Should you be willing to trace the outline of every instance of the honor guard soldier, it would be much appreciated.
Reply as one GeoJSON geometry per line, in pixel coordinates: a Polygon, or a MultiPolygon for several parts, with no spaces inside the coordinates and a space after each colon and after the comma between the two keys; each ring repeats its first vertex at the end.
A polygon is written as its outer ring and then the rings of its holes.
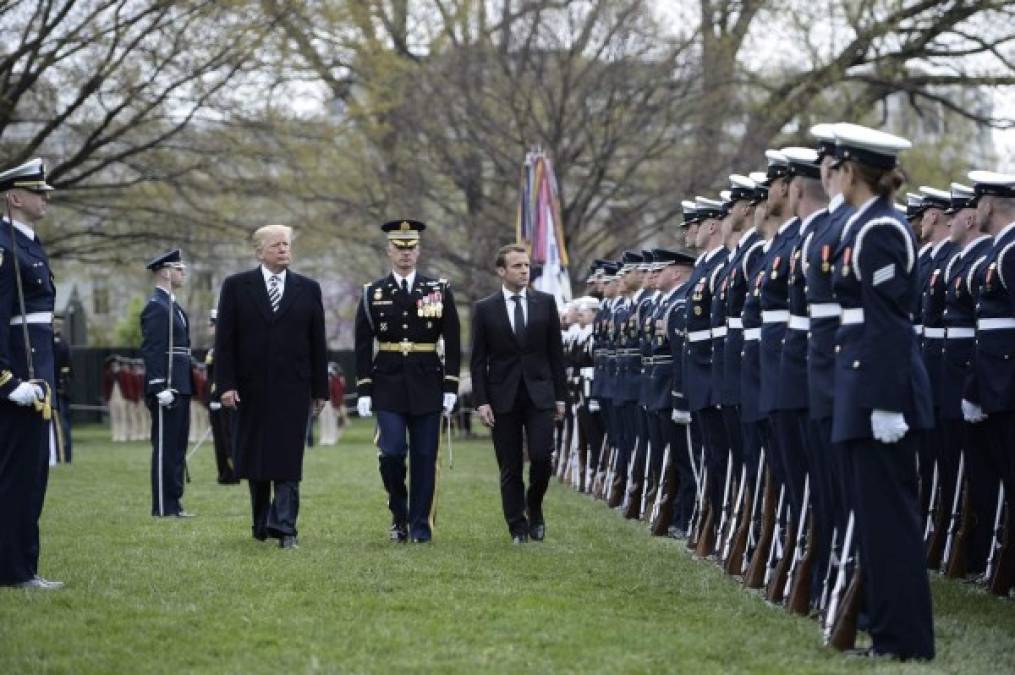
{"type": "MultiPolygon", "coordinates": [[[[209,411],[209,419],[212,433],[217,470],[217,483],[222,484],[237,484],[241,481],[235,475],[232,453],[233,445],[233,426],[235,410],[222,405],[219,392],[216,387],[214,378],[215,366],[215,351],[213,346],[207,352],[205,362],[208,384],[207,404],[209,411]]],[[[209,334],[214,345],[218,309],[211,309],[209,316],[209,334]]]]}
{"type": "Polygon", "coordinates": [[[355,338],[359,416],[368,417],[376,411],[380,471],[392,517],[390,536],[393,541],[423,543],[431,540],[435,512],[438,451],[442,413],[449,416],[455,406],[459,382],[460,354],[459,320],[450,284],[446,279],[433,279],[417,273],[420,235],[427,225],[415,220],[398,220],[382,225],[388,241],[386,250],[393,270],[389,275],[364,286],[356,317],[355,338]],[[405,485],[407,453],[410,461],[410,492],[405,485]],[[444,363],[439,360],[438,341],[443,341],[444,363]]]}
{"type": "Polygon", "coordinates": [[[0,173],[0,192],[4,197],[3,221],[0,225],[0,514],[0,585],[50,590],[62,587],[62,582],[49,581],[38,575],[40,546],[39,523],[47,484],[49,461],[49,430],[52,394],[55,384],[53,341],[53,316],[55,293],[48,257],[35,231],[36,224],[46,215],[50,187],[46,182],[45,166],[39,158],[0,173]]]}
{"type": "Polygon", "coordinates": [[[181,500],[184,490],[185,464],[190,422],[190,401],[193,390],[190,350],[189,320],[175,299],[175,290],[183,285],[186,279],[185,268],[179,248],[153,258],[146,266],[154,278],[155,289],[144,308],[140,318],[142,338],[141,350],[145,368],[145,400],[152,417],[151,437],[152,449],[151,475],[152,497],[152,515],[159,517],[193,517],[183,507],[181,500]]]}
{"type": "Polygon", "coordinates": [[[622,299],[619,293],[620,284],[619,275],[621,263],[612,261],[602,261],[603,298],[595,318],[593,359],[595,363],[595,374],[591,389],[589,407],[590,411],[599,414],[605,431],[597,472],[593,485],[593,497],[606,499],[608,491],[607,477],[614,464],[619,443],[613,407],[616,384],[616,354],[613,342],[613,312],[622,299]]]}
{"type": "Polygon", "coordinates": [[[618,300],[611,317],[611,341],[614,348],[614,373],[611,403],[617,450],[613,470],[613,480],[608,487],[608,505],[613,508],[621,505],[626,495],[625,487],[629,467],[637,440],[637,418],[638,378],[640,374],[640,357],[636,311],[642,290],[642,274],[638,269],[643,259],[640,253],[628,251],[623,254],[619,278],[618,300]]]}
{"type": "Polygon", "coordinates": [[[906,139],[856,125],[836,125],[836,164],[840,167],[843,196],[858,210],[843,230],[833,269],[835,297],[843,309],[836,338],[835,391],[832,442],[845,444],[854,476],[853,508],[873,654],[907,658],[933,659],[934,653],[933,623],[917,491],[915,432],[931,428],[933,421],[929,383],[911,320],[918,292],[915,237],[892,200],[904,177],[897,167],[897,154],[911,145],[906,139]]]}
{"type": "MultiPolygon", "coordinates": [[[[966,390],[962,404],[965,418],[971,422],[984,425],[986,435],[990,440],[989,452],[1000,469],[1010,514],[1015,492],[1015,368],[1015,175],[974,170],[968,176],[974,184],[978,223],[982,232],[993,235],[992,246],[981,258],[973,273],[973,282],[978,292],[976,311],[976,339],[973,377],[966,390]]],[[[1001,553],[997,573],[989,580],[991,592],[1007,597],[1015,576],[1015,553],[1012,549],[1014,539],[1009,531],[1001,553]]]]}

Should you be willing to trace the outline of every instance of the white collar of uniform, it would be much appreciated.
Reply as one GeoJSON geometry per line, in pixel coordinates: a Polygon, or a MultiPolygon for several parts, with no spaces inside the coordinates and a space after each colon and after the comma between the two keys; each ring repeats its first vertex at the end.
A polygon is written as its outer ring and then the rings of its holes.
{"type": "Polygon", "coordinates": [[[644,297],[645,293],[645,288],[640,288],[635,291],[632,297],[632,303],[637,304],[644,297]]]}
{"type": "Polygon", "coordinates": [[[1015,229],[1015,221],[1006,226],[995,236],[995,240],[998,240],[1006,234],[1014,229],[1015,229]]]}
{"type": "Polygon", "coordinates": [[[737,244],[737,248],[738,250],[743,247],[750,238],[752,234],[754,234],[756,230],[756,226],[752,226],[742,234],[737,244]]]}
{"type": "Polygon", "coordinates": [[[671,289],[663,294],[661,302],[667,302],[673,295],[677,290],[681,284],[677,284],[671,289]]]}
{"type": "Polygon", "coordinates": [[[840,241],[845,240],[846,237],[853,223],[857,222],[865,213],[868,209],[878,201],[879,197],[876,195],[867,200],[866,202],[857,209],[847,222],[840,234],[840,241]]]}
{"type": "Polygon", "coordinates": [[[396,284],[400,289],[403,278],[407,283],[407,285],[410,290],[413,288],[414,282],[416,276],[416,272],[414,269],[409,275],[403,277],[396,272],[392,270],[392,275],[396,282],[396,284]]]}
{"type": "Polygon", "coordinates": [[[654,290],[652,295],[651,298],[652,300],[656,300],[660,297],[661,293],[662,292],[657,289],[655,290],[654,290]]]}
{"type": "MultiPolygon", "coordinates": [[[[931,251],[933,256],[937,255],[942,247],[949,241],[949,237],[944,237],[939,241],[933,244],[931,251]]],[[[981,237],[976,240],[978,240],[983,237],[981,237]]]]}
{"type": "Polygon", "coordinates": [[[985,239],[989,239],[991,235],[982,234],[966,244],[962,250],[961,255],[963,258],[976,244],[985,239]]]}
{"type": "Polygon", "coordinates": [[[15,228],[16,228],[31,241],[35,241],[35,233],[33,228],[29,225],[21,222],[17,220],[11,220],[15,228]]]}
{"type": "Polygon", "coordinates": [[[272,276],[276,276],[280,278],[280,283],[284,286],[286,281],[287,269],[283,269],[280,273],[274,274],[267,269],[264,265],[260,266],[262,273],[262,275],[266,285],[270,285],[270,280],[272,276]]]}
{"type": "Polygon", "coordinates": [[[175,302],[175,294],[164,288],[160,286],[155,286],[156,290],[162,292],[167,295],[171,302],[175,302]]]}
{"type": "Polygon", "coordinates": [[[584,326],[578,326],[578,334],[580,338],[584,338],[589,336],[593,330],[593,326],[591,324],[584,326]]]}
{"type": "Polygon", "coordinates": [[[922,257],[927,251],[932,249],[936,245],[932,242],[928,242],[921,246],[917,253],[917,257],[922,257]]]}
{"type": "Polygon", "coordinates": [[[523,300],[527,301],[527,287],[523,288],[522,290],[517,293],[511,291],[502,285],[502,292],[506,303],[508,303],[509,307],[512,307],[512,297],[515,295],[520,295],[523,300]]]}
{"type": "Polygon", "coordinates": [[[827,213],[827,208],[819,209],[806,217],[802,222],[800,230],[801,235],[804,234],[814,219],[823,213],[827,213]]]}
{"type": "Polygon", "coordinates": [[[720,245],[720,246],[710,251],[705,255],[704,262],[709,262],[718,252],[726,250],[724,246],[720,245]]]}
{"type": "Polygon", "coordinates": [[[795,216],[790,218],[781,225],[778,229],[778,234],[783,234],[791,225],[797,218],[795,216]]]}
{"type": "Polygon", "coordinates": [[[834,213],[841,206],[846,202],[841,192],[831,197],[827,209],[829,213],[834,213]]]}

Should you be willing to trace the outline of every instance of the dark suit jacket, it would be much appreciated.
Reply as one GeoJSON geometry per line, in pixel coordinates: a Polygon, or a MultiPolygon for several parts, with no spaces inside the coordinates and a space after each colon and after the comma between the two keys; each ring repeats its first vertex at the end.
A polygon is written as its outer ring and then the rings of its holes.
{"type": "Polygon", "coordinates": [[[524,340],[519,341],[512,330],[507,305],[501,290],[475,303],[472,318],[472,336],[471,373],[475,406],[490,404],[495,413],[509,412],[514,406],[519,384],[524,381],[530,399],[538,409],[552,409],[556,401],[567,401],[567,396],[560,323],[554,296],[528,288],[527,293],[527,319],[524,340]]]}
{"type": "Polygon", "coordinates": [[[320,286],[317,282],[291,271],[287,272],[283,296],[278,311],[273,313],[260,267],[229,277],[224,281],[219,300],[215,347],[215,388],[219,394],[234,389],[239,392],[235,454],[237,476],[258,480],[300,480],[310,399],[328,399],[327,363],[324,318],[320,286]]]}

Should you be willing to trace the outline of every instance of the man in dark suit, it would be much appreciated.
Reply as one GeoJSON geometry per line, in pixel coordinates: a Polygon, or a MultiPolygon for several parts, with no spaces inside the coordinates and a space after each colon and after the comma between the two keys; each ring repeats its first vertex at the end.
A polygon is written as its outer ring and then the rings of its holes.
{"type": "Polygon", "coordinates": [[[535,540],[543,540],[545,533],[542,502],[550,478],[554,420],[562,418],[565,412],[566,390],[560,322],[554,297],[528,288],[530,265],[526,249],[519,245],[507,245],[498,250],[495,265],[503,287],[492,295],[476,303],[473,310],[471,372],[477,411],[482,423],[492,429],[493,442],[500,470],[502,507],[514,543],[525,543],[530,536],[535,540]],[[527,495],[522,476],[523,460],[523,431],[531,464],[527,495]]]}
{"type": "Polygon", "coordinates": [[[186,518],[192,515],[184,510],[181,500],[184,490],[185,458],[190,426],[190,404],[193,388],[190,353],[189,320],[175,299],[175,290],[183,285],[185,278],[185,267],[178,248],[153,258],[147,266],[153,275],[156,288],[143,309],[140,319],[142,338],[141,350],[145,367],[145,399],[152,418],[151,436],[152,450],[151,476],[153,516],[186,518]]]}
{"type": "Polygon", "coordinates": [[[270,536],[279,539],[281,549],[297,547],[297,518],[308,410],[319,412],[328,396],[326,345],[321,289],[317,282],[287,270],[291,262],[291,227],[270,224],[254,232],[255,254],[261,264],[256,268],[225,279],[218,304],[215,386],[224,407],[236,409],[236,431],[234,443],[236,477],[248,478],[253,512],[253,537],[262,541],[270,536]]]}

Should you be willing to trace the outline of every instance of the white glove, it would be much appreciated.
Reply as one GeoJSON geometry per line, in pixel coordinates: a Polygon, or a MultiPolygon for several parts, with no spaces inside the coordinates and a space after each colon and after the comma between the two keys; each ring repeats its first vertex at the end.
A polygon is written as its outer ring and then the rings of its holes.
{"type": "Polygon", "coordinates": [[[217,401],[213,401],[209,403],[209,409],[212,411],[218,411],[222,408],[222,404],[217,401]]]}
{"type": "Polygon", "coordinates": [[[888,444],[895,443],[904,437],[909,429],[902,413],[893,412],[874,409],[871,414],[872,433],[875,439],[888,444]]]}
{"type": "Polygon", "coordinates": [[[675,423],[685,425],[691,424],[691,416],[689,412],[680,410],[674,409],[671,414],[671,420],[675,423]]]}
{"type": "Polygon", "coordinates": [[[443,411],[445,415],[450,415],[453,410],[457,400],[457,395],[453,393],[443,393],[443,411]]]}
{"type": "Polygon", "coordinates": [[[981,422],[987,418],[987,416],[980,405],[971,402],[964,399],[961,402],[961,407],[963,418],[970,423],[977,423],[981,422]]]}
{"type": "Polygon", "coordinates": [[[588,410],[591,412],[596,412],[600,411],[600,405],[598,399],[590,399],[588,403],[588,410]]]}
{"type": "Polygon", "coordinates": [[[370,396],[360,396],[357,401],[357,411],[359,416],[364,418],[369,417],[372,415],[371,409],[372,401],[370,396]]]}
{"type": "Polygon", "coordinates": [[[38,385],[28,382],[21,382],[17,387],[8,394],[8,399],[20,406],[27,406],[31,405],[37,400],[42,400],[45,396],[43,389],[38,385]]]}
{"type": "Polygon", "coordinates": [[[161,391],[156,395],[159,405],[163,407],[167,407],[171,405],[175,400],[175,396],[171,390],[166,389],[166,390],[161,391]]]}

